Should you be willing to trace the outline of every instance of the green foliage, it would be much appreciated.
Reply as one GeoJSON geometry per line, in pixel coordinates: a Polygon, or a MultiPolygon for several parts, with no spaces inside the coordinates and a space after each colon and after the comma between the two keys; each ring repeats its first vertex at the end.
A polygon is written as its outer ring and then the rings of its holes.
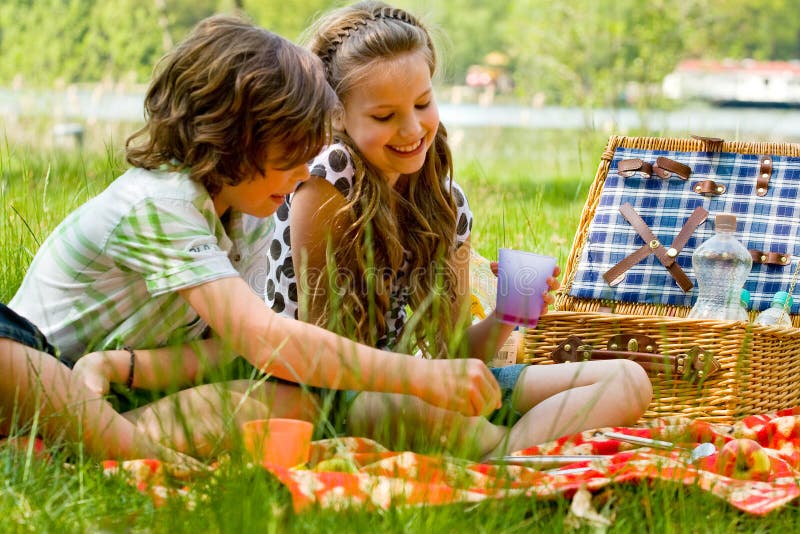
{"type": "Polygon", "coordinates": [[[38,247],[55,227],[66,215],[88,199],[96,195],[121,172],[122,166],[117,153],[109,152],[103,156],[95,155],[86,160],[78,154],[62,152],[42,153],[32,157],[26,150],[7,145],[0,146],[0,229],[0,242],[4,243],[0,273],[0,302],[8,302],[18,287],[38,247]]]}
{"type": "MultiPolygon", "coordinates": [[[[394,508],[384,511],[311,509],[301,514],[292,513],[288,492],[274,477],[234,456],[210,475],[189,482],[190,497],[177,496],[158,508],[148,495],[137,490],[123,475],[107,477],[96,463],[60,449],[49,449],[52,461],[37,459],[4,443],[0,445],[0,514],[3,532],[266,532],[328,533],[333,532],[482,532],[490,533],[561,532],[571,527],[564,523],[571,503],[561,496],[546,500],[528,496],[449,506],[394,508]]],[[[452,129],[457,180],[467,190],[475,217],[472,242],[485,257],[494,258],[499,244],[558,255],[562,267],[605,140],[603,134],[592,132],[557,132],[514,130],[452,129]]],[[[116,151],[78,157],[64,152],[41,152],[4,143],[0,148],[0,264],[0,301],[8,301],[38,245],[61,219],[87,198],[96,194],[124,167],[116,151]]],[[[611,484],[604,496],[612,501],[616,511],[613,532],[793,532],[800,518],[800,508],[791,504],[764,517],[743,514],[714,495],[693,486],[655,480],[645,484],[611,484]]]]}
{"type": "Polygon", "coordinates": [[[515,2],[511,0],[496,0],[489,2],[482,0],[450,0],[446,2],[405,2],[413,13],[420,14],[425,22],[430,23],[437,43],[442,78],[446,83],[463,84],[466,71],[470,65],[483,63],[486,55],[494,51],[504,51],[508,42],[498,23],[507,18],[509,11],[515,2]]]}
{"type": "MultiPolygon", "coordinates": [[[[655,0],[644,4],[638,0],[577,0],[568,3],[545,0],[442,0],[432,3],[421,0],[398,0],[390,3],[410,10],[431,25],[440,48],[443,82],[462,85],[469,65],[483,63],[487,53],[498,51],[507,54],[518,97],[528,98],[540,92],[551,102],[569,105],[614,105],[632,86],[653,87],[685,57],[786,60],[800,58],[800,12],[791,0],[655,0]]],[[[27,86],[50,86],[56,80],[70,82],[95,82],[103,79],[124,80],[146,83],[158,58],[201,19],[213,13],[241,9],[256,22],[295,41],[318,13],[349,2],[345,0],[288,0],[269,2],[254,0],[115,0],[107,3],[96,0],[4,0],[0,7],[0,85],[10,85],[19,76],[27,86]]],[[[639,96],[643,106],[651,103],[649,92],[639,96]]]]}
{"type": "Polygon", "coordinates": [[[303,31],[319,13],[341,4],[331,0],[306,0],[302,2],[271,1],[267,2],[262,0],[245,0],[243,4],[244,11],[256,22],[272,31],[295,41],[299,39],[303,31]]]}
{"type": "Polygon", "coordinates": [[[147,82],[157,60],[199,20],[221,9],[230,8],[225,2],[221,7],[217,0],[162,0],[165,6],[163,14],[159,9],[158,0],[115,0],[111,2],[91,0],[5,0],[0,7],[0,55],[5,59],[0,64],[0,85],[10,85],[18,75],[27,86],[48,86],[58,79],[67,83],[94,82],[105,79],[147,82]],[[160,25],[162,14],[166,16],[166,28],[160,25]]]}
{"type": "Polygon", "coordinates": [[[508,43],[512,56],[517,59],[517,80],[531,92],[541,91],[552,101],[563,104],[592,106],[613,104],[625,93],[627,83],[653,84],[658,82],[674,68],[682,53],[682,24],[679,7],[683,0],[664,0],[643,4],[635,0],[581,0],[568,4],[550,2],[546,0],[522,0],[514,4],[513,14],[508,20],[506,34],[516,36],[527,32],[526,39],[517,39],[508,43]]]}
{"type": "Polygon", "coordinates": [[[790,0],[695,0],[688,4],[695,6],[690,10],[691,20],[696,21],[691,32],[686,33],[687,55],[697,57],[725,58],[769,60],[788,60],[800,58],[800,21],[798,15],[797,3],[790,0]]]}

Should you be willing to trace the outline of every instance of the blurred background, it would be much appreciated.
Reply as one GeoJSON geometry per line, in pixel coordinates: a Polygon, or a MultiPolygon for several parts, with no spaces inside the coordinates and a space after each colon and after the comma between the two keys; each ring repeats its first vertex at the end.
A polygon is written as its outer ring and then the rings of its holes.
{"type": "MultiPolygon", "coordinates": [[[[435,29],[442,65],[436,88],[444,123],[458,128],[497,127],[532,129],[589,129],[618,134],[653,132],[660,135],[696,134],[778,141],[800,140],[800,13],[794,0],[574,0],[568,3],[545,0],[398,0],[392,4],[410,9],[435,29]]],[[[119,144],[142,119],[142,100],[152,68],[162,54],[179,41],[196,22],[212,13],[242,11],[259,24],[295,41],[318,12],[344,3],[322,0],[2,0],[0,10],[0,133],[13,143],[70,146],[119,144]]]]}

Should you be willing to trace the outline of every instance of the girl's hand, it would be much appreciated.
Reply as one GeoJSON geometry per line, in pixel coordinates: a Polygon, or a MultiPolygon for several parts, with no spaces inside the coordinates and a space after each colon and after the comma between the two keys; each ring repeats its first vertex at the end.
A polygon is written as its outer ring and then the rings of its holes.
{"type": "MultiPolygon", "coordinates": [[[[555,299],[551,293],[559,289],[561,284],[557,278],[561,274],[560,266],[555,266],[552,276],[547,278],[548,292],[544,294],[544,303],[545,305],[541,313],[542,315],[546,314],[550,305],[554,303],[555,299]]],[[[498,273],[498,262],[494,261],[490,263],[490,269],[496,277],[498,273]]]]}
{"type": "Polygon", "coordinates": [[[78,360],[73,367],[72,372],[78,383],[83,385],[93,394],[99,397],[103,397],[109,392],[110,386],[110,371],[109,367],[106,363],[105,355],[101,352],[96,352],[85,355],[78,360]]]}
{"type": "Polygon", "coordinates": [[[548,292],[544,294],[544,305],[542,309],[541,315],[546,314],[548,310],[550,305],[554,303],[555,298],[552,293],[560,288],[560,281],[556,278],[560,275],[561,271],[559,266],[556,266],[553,271],[553,275],[547,278],[548,292]]]}

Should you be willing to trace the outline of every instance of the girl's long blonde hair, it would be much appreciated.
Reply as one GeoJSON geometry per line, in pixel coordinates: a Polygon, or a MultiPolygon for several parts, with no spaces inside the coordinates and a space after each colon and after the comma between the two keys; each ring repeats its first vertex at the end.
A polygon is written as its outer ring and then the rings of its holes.
{"type": "MultiPolygon", "coordinates": [[[[453,174],[452,160],[444,127],[440,124],[423,166],[419,172],[400,178],[402,192],[390,187],[375,167],[363,157],[350,137],[344,132],[334,131],[334,136],[348,147],[355,169],[354,182],[342,214],[351,221],[333,254],[336,272],[347,274],[337,279],[339,299],[336,313],[348,316],[350,323],[342,333],[373,346],[387,331],[385,316],[390,304],[391,288],[405,259],[404,250],[409,252],[410,270],[405,274],[410,282],[411,304],[415,313],[425,314],[425,320],[415,321],[415,340],[423,349],[436,355],[444,354],[446,334],[452,331],[451,307],[455,297],[455,273],[447,260],[455,247],[456,218],[457,210],[447,178],[453,174]]],[[[311,27],[306,40],[311,51],[322,59],[328,81],[341,101],[345,101],[354,86],[366,78],[377,61],[385,61],[404,54],[422,52],[433,76],[436,69],[436,53],[429,32],[416,18],[404,11],[376,1],[365,1],[332,11],[311,27]]],[[[319,323],[326,322],[331,314],[329,309],[319,323]]]]}

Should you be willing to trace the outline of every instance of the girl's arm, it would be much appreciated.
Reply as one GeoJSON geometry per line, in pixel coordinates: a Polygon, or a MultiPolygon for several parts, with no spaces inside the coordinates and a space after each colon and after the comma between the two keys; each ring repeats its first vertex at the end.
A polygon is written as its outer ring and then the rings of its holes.
{"type": "MultiPolygon", "coordinates": [[[[467,329],[467,354],[471,357],[480,359],[486,362],[491,360],[514,329],[514,325],[509,325],[497,320],[494,311],[479,322],[471,325],[467,329]]],[[[469,273],[471,246],[469,237],[463,244],[454,251],[451,261],[456,277],[455,295],[452,314],[455,320],[455,325],[464,324],[464,321],[469,321],[469,299],[471,290],[469,273]]]]}
{"type": "MultiPolygon", "coordinates": [[[[467,328],[468,355],[473,358],[477,358],[487,362],[491,360],[506,340],[515,327],[515,326],[500,321],[493,310],[487,317],[467,328]]],[[[453,317],[460,319],[469,313],[468,303],[471,290],[469,284],[470,242],[468,238],[453,254],[452,263],[457,278],[456,297],[454,302],[453,317]]],[[[549,291],[554,291],[560,287],[557,277],[560,271],[557,267],[552,276],[548,278],[549,291]]],[[[549,292],[544,295],[544,303],[542,314],[546,314],[548,306],[554,302],[554,296],[549,292]]]]}
{"type": "Polygon", "coordinates": [[[132,387],[144,389],[164,389],[184,386],[196,383],[206,370],[219,366],[232,359],[235,355],[229,350],[225,350],[218,338],[210,338],[183,345],[156,349],[144,349],[134,348],[134,363],[131,362],[131,353],[126,349],[101,351],[90,353],[80,358],[73,367],[73,372],[80,377],[89,389],[100,396],[108,392],[110,383],[126,384],[132,375],[132,387]]]}
{"type": "Polygon", "coordinates": [[[344,228],[352,222],[341,211],[346,205],[346,200],[338,190],[325,179],[312,176],[308,181],[300,185],[292,197],[292,207],[289,220],[291,241],[292,259],[297,278],[298,288],[298,312],[303,320],[316,324],[325,311],[329,296],[327,264],[328,249],[333,250],[339,245],[344,228]]]}

